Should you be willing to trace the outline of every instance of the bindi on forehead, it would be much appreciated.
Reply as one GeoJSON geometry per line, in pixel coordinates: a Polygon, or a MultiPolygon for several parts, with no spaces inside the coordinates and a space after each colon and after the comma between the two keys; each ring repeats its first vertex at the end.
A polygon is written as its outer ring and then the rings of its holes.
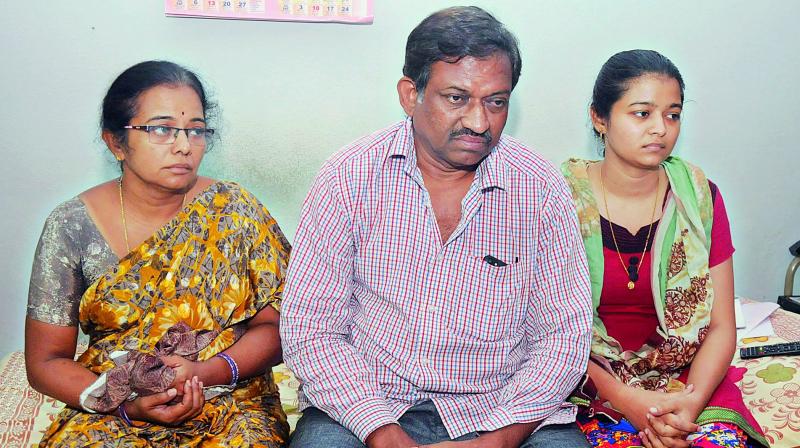
{"type": "Polygon", "coordinates": [[[182,116],[185,115],[185,112],[182,111],[181,114],[182,116]]]}

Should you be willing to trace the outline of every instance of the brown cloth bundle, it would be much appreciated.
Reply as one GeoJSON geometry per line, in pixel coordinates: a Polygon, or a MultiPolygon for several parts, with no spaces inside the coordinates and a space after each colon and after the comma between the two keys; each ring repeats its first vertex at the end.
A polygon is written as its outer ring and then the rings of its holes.
{"type": "Polygon", "coordinates": [[[81,393],[81,403],[85,410],[105,413],[113,411],[124,401],[132,396],[146,396],[165,391],[170,387],[175,378],[176,373],[174,369],[165,365],[161,359],[162,356],[177,355],[195,362],[199,352],[210,344],[219,333],[215,330],[192,330],[184,321],[170,327],[155,346],[153,353],[145,353],[135,350],[114,352],[110,356],[116,366],[104,373],[91,385],[81,393]]]}

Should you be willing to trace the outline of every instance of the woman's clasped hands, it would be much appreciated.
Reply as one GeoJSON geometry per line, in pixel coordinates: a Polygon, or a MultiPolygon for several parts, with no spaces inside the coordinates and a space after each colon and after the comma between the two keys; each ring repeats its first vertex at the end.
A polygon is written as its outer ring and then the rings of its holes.
{"type": "Polygon", "coordinates": [[[627,386],[618,408],[639,431],[639,435],[646,448],[684,448],[689,447],[688,436],[699,429],[698,425],[694,422],[702,408],[698,401],[699,396],[695,393],[693,385],[689,385],[684,391],[667,393],[652,391],[627,386]]]}
{"type": "Polygon", "coordinates": [[[128,401],[123,404],[128,417],[132,420],[154,423],[164,426],[176,426],[199,415],[202,411],[205,401],[203,393],[203,383],[195,376],[190,380],[185,380],[180,388],[172,387],[163,392],[151,395],[139,397],[132,401],[128,401]],[[180,395],[179,401],[175,402],[175,398],[180,395]]]}

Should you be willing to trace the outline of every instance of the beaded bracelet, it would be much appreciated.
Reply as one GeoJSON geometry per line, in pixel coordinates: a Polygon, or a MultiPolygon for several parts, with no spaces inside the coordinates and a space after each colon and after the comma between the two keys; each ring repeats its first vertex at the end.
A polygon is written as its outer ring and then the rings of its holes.
{"type": "Polygon", "coordinates": [[[119,415],[126,423],[129,426],[133,426],[132,422],[128,416],[125,410],[125,403],[123,402],[118,406],[119,415]]]}
{"type": "Polygon", "coordinates": [[[221,358],[226,361],[230,368],[232,377],[231,382],[228,386],[235,387],[238,382],[239,378],[239,370],[237,364],[233,358],[228,355],[224,353],[218,353],[216,356],[221,358]]]}

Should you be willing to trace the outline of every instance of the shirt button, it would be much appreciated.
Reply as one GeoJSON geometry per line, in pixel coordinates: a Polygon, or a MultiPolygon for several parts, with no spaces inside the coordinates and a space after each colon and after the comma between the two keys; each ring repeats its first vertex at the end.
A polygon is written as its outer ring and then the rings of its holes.
{"type": "Polygon", "coordinates": [[[423,366],[427,367],[430,363],[430,361],[426,358],[421,358],[420,360],[420,364],[423,366]]]}
{"type": "Polygon", "coordinates": [[[429,309],[431,313],[435,313],[439,311],[439,308],[436,306],[430,306],[429,309]]]}

